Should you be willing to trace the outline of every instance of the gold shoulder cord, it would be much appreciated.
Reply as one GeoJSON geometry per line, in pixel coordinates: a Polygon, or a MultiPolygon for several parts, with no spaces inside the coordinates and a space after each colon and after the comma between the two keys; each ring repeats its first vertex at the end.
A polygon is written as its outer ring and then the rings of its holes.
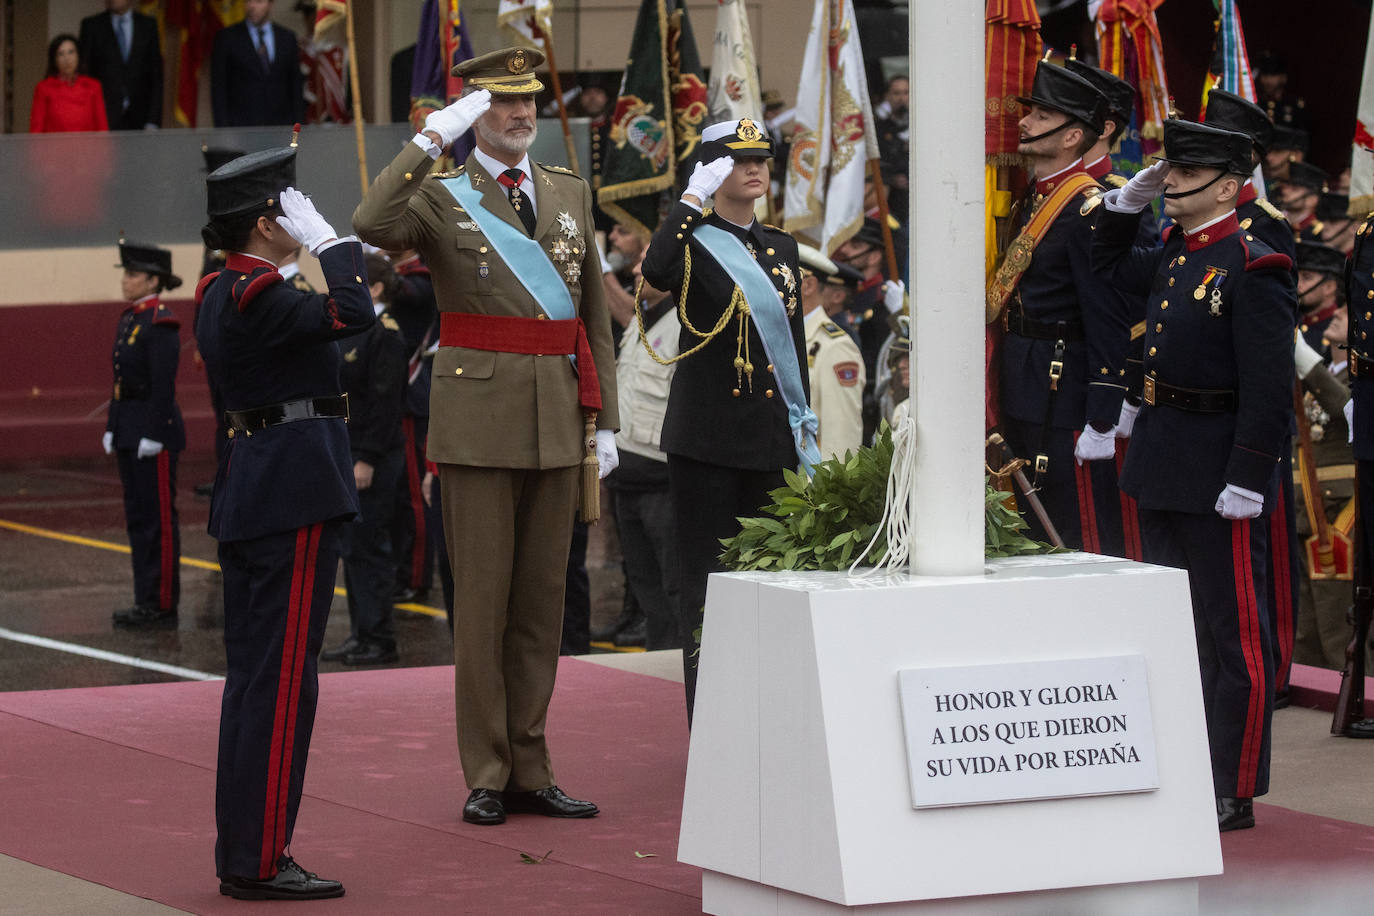
{"type": "MultiPolygon", "coordinates": [[[[744,378],[748,378],[751,393],[753,364],[749,361],[747,327],[749,308],[741,289],[737,285],[733,291],[731,301],[715,325],[709,332],[703,333],[689,321],[686,306],[691,274],[691,254],[688,246],[684,251],[684,274],[678,306],[679,317],[682,324],[690,333],[701,339],[696,345],[672,358],[666,359],[658,354],[648,340],[644,319],[641,296],[644,280],[642,275],[635,288],[634,305],[640,341],[653,360],[661,365],[671,365],[700,351],[725,329],[731,318],[738,314],[739,322],[737,333],[737,353],[734,363],[737,373],[737,385],[741,384],[744,378]]],[[[734,393],[740,393],[737,386],[734,393]]]]}

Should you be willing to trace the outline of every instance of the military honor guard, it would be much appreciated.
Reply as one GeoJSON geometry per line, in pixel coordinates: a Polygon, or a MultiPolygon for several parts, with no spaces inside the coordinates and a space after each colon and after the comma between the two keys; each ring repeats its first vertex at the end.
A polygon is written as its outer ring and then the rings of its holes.
{"type": "Polygon", "coordinates": [[[225,269],[204,277],[198,286],[196,336],[211,385],[219,390],[225,406],[228,442],[214,483],[209,522],[223,576],[227,672],[221,714],[216,796],[216,867],[222,894],[242,899],[314,899],[343,895],[342,884],[305,871],[288,853],[301,796],[317,699],[317,666],[346,524],[357,516],[358,505],[347,425],[348,407],[340,385],[341,342],[376,323],[359,242],[338,236],[305,196],[295,189],[295,146],[248,154],[218,169],[207,177],[209,222],[202,232],[208,246],[228,252],[225,269]],[[275,267],[301,244],[319,259],[329,288],[322,294],[301,293],[284,281],[275,267]]]}
{"type": "Polygon", "coordinates": [[[768,160],[775,154],[771,137],[751,119],[714,123],[703,130],[699,156],[686,190],[656,230],[641,266],[644,280],[682,304],[679,364],[672,385],[660,443],[666,453],[678,529],[680,573],[679,617],[684,649],[685,686],[689,724],[695,696],[697,631],[701,628],[709,573],[722,570],[720,541],[739,532],[738,516],[752,516],[769,501],[768,492],[784,484],[783,470],[818,462],[816,417],[810,408],[797,242],[783,230],[756,222],[753,205],[769,190],[768,160]],[[705,201],[714,198],[714,210],[705,210],[705,201]]]}
{"type": "Polygon", "coordinates": [[[1130,125],[1134,104],[1135,90],[1130,84],[1110,72],[1081,62],[1075,59],[1065,61],[1066,70],[1085,79],[1102,93],[1107,102],[1101,134],[1083,156],[1084,168],[1093,179],[1105,188],[1121,188],[1126,183],[1127,177],[1114,170],[1110,154],[1116,147],[1130,125]]]}
{"type": "Polygon", "coordinates": [[[453,567],[456,704],[459,755],[470,794],[461,815],[471,824],[501,824],[511,812],[580,819],[598,814],[597,805],[568,797],[557,785],[545,738],[547,711],[555,680],[563,614],[564,582],[578,498],[584,460],[594,457],[603,476],[616,467],[614,431],[618,424],[613,348],[593,227],[591,189],[569,170],[530,163],[527,151],[536,133],[534,95],[544,87],[534,71],[544,60],[539,51],[511,48],[468,59],[452,69],[470,91],[462,99],[428,116],[423,129],[381,173],[354,213],[354,226],[364,239],[387,250],[416,249],[430,268],[440,313],[439,349],[434,358],[428,456],[439,468],[446,539],[453,567]],[[431,175],[434,161],[470,127],[475,127],[477,149],[454,171],[431,175]]]}
{"type": "MultiPolygon", "coordinates": [[[[1103,134],[1107,101],[1087,79],[1044,61],[1038,66],[1030,97],[1020,100],[1029,110],[1020,123],[1020,152],[1033,164],[1034,204],[988,287],[988,319],[1003,321],[1001,373],[1002,433],[1015,455],[1026,460],[1048,516],[1064,545],[1093,552],[1123,555],[1121,507],[1116,485],[1116,430],[1123,411],[1130,326],[1127,305],[1109,283],[1090,269],[1093,210],[1099,203],[1099,184],[1085,171],[1082,157],[1103,134]]],[[[1027,518],[1035,537],[1051,542],[1052,536],[1033,514],[1027,518]]]]}
{"type": "Polygon", "coordinates": [[[1326,173],[1319,167],[1311,163],[1305,161],[1290,163],[1287,177],[1283,184],[1282,207],[1297,241],[1319,241],[1325,225],[1317,218],[1317,209],[1321,196],[1328,192],[1326,173]]]}
{"type": "Polygon", "coordinates": [[[172,273],[169,250],[120,240],[121,292],[127,304],[119,320],[113,352],[113,382],[103,447],[106,454],[116,454],[121,479],[134,580],[134,606],[113,612],[114,627],[135,629],[176,628],[178,620],[180,541],[175,496],[177,459],[185,444],[185,430],[174,390],[179,356],[179,320],[160,299],[160,292],[180,287],[182,281],[172,273]]]}
{"type": "MultiPolygon", "coordinates": [[[[1213,88],[1208,94],[1205,124],[1245,134],[1252,140],[1252,162],[1259,165],[1275,146],[1277,129],[1259,106],[1235,94],[1213,88]]],[[[1292,258],[1295,254],[1293,230],[1288,224],[1283,212],[1265,197],[1259,195],[1252,178],[1247,177],[1241,189],[1236,208],[1238,222],[1243,230],[1260,239],[1273,250],[1292,258]]]]}
{"type": "Polygon", "coordinates": [[[1189,572],[1219,828],[1224,831],[1254,826],[1253,797],[1267,793],[1275,654],[1267,602],[1267,514],[1275,510],[1280,462],[1292,419],[1296,301],[1290,261],[1241,228],[1234,209],[1244,180],[1252,168],[1252,141],[1247,135],[1181,120],[1168,120],[1164,129],[1165,160],[1137,174],[1122,190],[1108,192],[1097,219],[1092,266],[1115,285],[1147,294],[1144,397],[1120,483],[1138,501],[1146,562],[1183,568],[1189,572]],[[1176,222],[1160,249],[1133,247],[1139,214],[1162,190],[1165,214],[1176,222]]]}
{"type": "MultiPolygon", "coordinates": [[[[1358,523],[1362,534],[1354,539],[1364,552],[1356,556],[1355,564],[1369,570],[1374,558],[1374,541],[1369,537],[1370,525],[1374,520],[1374,346],[1368,336],[1374,329],[1374,211],[1357,226],[1354,246],[1350,259],[1347,286],[1349,317],[1348,351],[1351,398],[1344,411],[1349,427],[1355,462],[1358,523]]],[[[1374,717],[1368,717],[1350,725],[1346,732],[1349,737],[1374,740],[1374,717]]]]}
{"type": "Polygon", "coordinates": [[[857,281],[857,272],[847,267],[842,268],[812,246],[799,244],[799,257],[802,265],[800,286],[812,407],[819,421],[819,442],[822,458],[842,457],[863,446],[862,397],[866,381],[866,374],[860,350],[848,333],[832,320],[833,315],[842,312],[849,294],[845,283],[852,285],[857,281]]]}

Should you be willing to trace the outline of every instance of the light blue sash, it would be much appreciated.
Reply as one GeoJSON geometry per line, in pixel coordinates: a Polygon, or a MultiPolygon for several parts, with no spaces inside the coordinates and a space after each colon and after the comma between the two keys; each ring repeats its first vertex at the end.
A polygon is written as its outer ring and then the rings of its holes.
{"type": "Polygon", "coordinates": [[[465,171],[452,179],[441,179],[440,182],[465,209],[501,258],[551,320],[572,320],[577,314],[567,285],[540,244],[520,230],[485,209],[481,202],[482,195],[473,188],[465,171]]]}
{"type": "Polygon", "coordinates": [[[778,389],[786,406],[798,456],[804,470],[809,474],[813,466],[821,460],[817,443],[818,419],[807,403],[788,316],[777,289],[759,264],[735,235],[716,226],[698,225],[693,235],[714,258],[742,291],[778,383],[778,389]]]}

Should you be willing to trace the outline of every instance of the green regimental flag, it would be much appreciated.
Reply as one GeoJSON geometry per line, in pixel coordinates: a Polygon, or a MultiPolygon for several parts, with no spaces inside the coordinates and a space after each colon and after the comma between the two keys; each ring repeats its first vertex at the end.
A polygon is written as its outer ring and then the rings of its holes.
{"type": "Polygon", "coordinates": [[[609,146],[603,155],[601,182],[596,198],[602,209],[618,222],[646,237],[658,226],[662,194],[674,187],[679,171],[696,151],[707,110],[707,90],[684,0],[642,0],[609,131],[609,146]]]}

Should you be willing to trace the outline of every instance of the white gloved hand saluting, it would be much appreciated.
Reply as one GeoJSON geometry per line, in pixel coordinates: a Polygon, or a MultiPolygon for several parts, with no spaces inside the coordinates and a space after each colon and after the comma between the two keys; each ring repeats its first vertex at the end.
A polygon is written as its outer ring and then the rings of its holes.
{"type": "Polygon", "coordinates": [[[598,429],[595,433],[595,451],[599,466],[599,478],[604,479],[618,467],[619,459],[613,431],[608,429],[598,429]]]}
{"type": "Polygon", "coordinates": [[[1131,404],[1128,400],[1123,402],[1115,434],[1117,438],[1130,439],[1133,430],[1133,426],[1140,409],[1139,405],[1131,404]]]}
{"type": "Polygon", "coordinates": [[[1150,167],[1139,172],[1120,190],[1115,199],[1115,209],[1128,212],[1138,212],[1146,208],[1161,192],[1164,180],[1169,170],[1169,162],[1161,160],[1150,167]]]}
{"type": "Polygon", "coordinates": [[[432,112],[426,118],[424,127],[426,131],[431,131],[440,137],[440,146],[446,148],[470,128],[490,106],[491,94],[487,89],[482,89],[460,98],[446,107],[432,112]]]}
{"type": "Polygon", "coordinates": [[[1097,431],[1090,424],[1086,424],[1076,442],[1074,452],[1077,462],[1080,466],[1087,461],[1097,461],[1115,457],[1116,451],[1116,439],[1115,428],[1101,433],[1097,431]]]}
{"type": "Polygon", "coordinates": [[[1300,331],[1295,331],[1294,354],[1296,372],[1298,379],[1304,379],[1319,365],[1323,362],[1321,355],[1310,346],[1300,331]]]}
{"type": "Polygon", "coordinates": [[[731,156],[722,156],[708,163],[697,163],[682,197],[693,196],[701,203],[713,195],[732,171],[736,162],[731,156]]]}
{"type": "Polygon", "coordinates": [[[318,212],[312,202],[296,189],[288,188],[281,192],[280,202],[284,215],[276,218],[277,223],[294,239],[305,246],[313,255],[317,255],[325,244],[336,239],[337,235],[330,225],[318,212]]]}
{"type": "Polygon", "coordinates": [[[895,314],[902,312],[905,293],[905,287],[900,279],[886,281],[883,285],[883,296],[884,304],[889,312],[895,314]]]}
{"type": "Polygon", "coordinates": [[[102,446],[106,455],[109,455],[113,453],[113,431],[107,431],[103,434],[102,441],[102,446]]]}
{"type": "Polygon", "coordinates": [[[1230,520],[1239,520],[1257,518],[1263,510],[1263,498],[1260,494],[1228,483],[1216,500],[1215,511],[1224,518],[1230,520]]]}
{"type": "Polygon", "coordinates": [[[145,438],[140,438],[137,448],[137,457],[141,459],[150,457],[154,457],[163,451],[163,443],[145,438]]]}

